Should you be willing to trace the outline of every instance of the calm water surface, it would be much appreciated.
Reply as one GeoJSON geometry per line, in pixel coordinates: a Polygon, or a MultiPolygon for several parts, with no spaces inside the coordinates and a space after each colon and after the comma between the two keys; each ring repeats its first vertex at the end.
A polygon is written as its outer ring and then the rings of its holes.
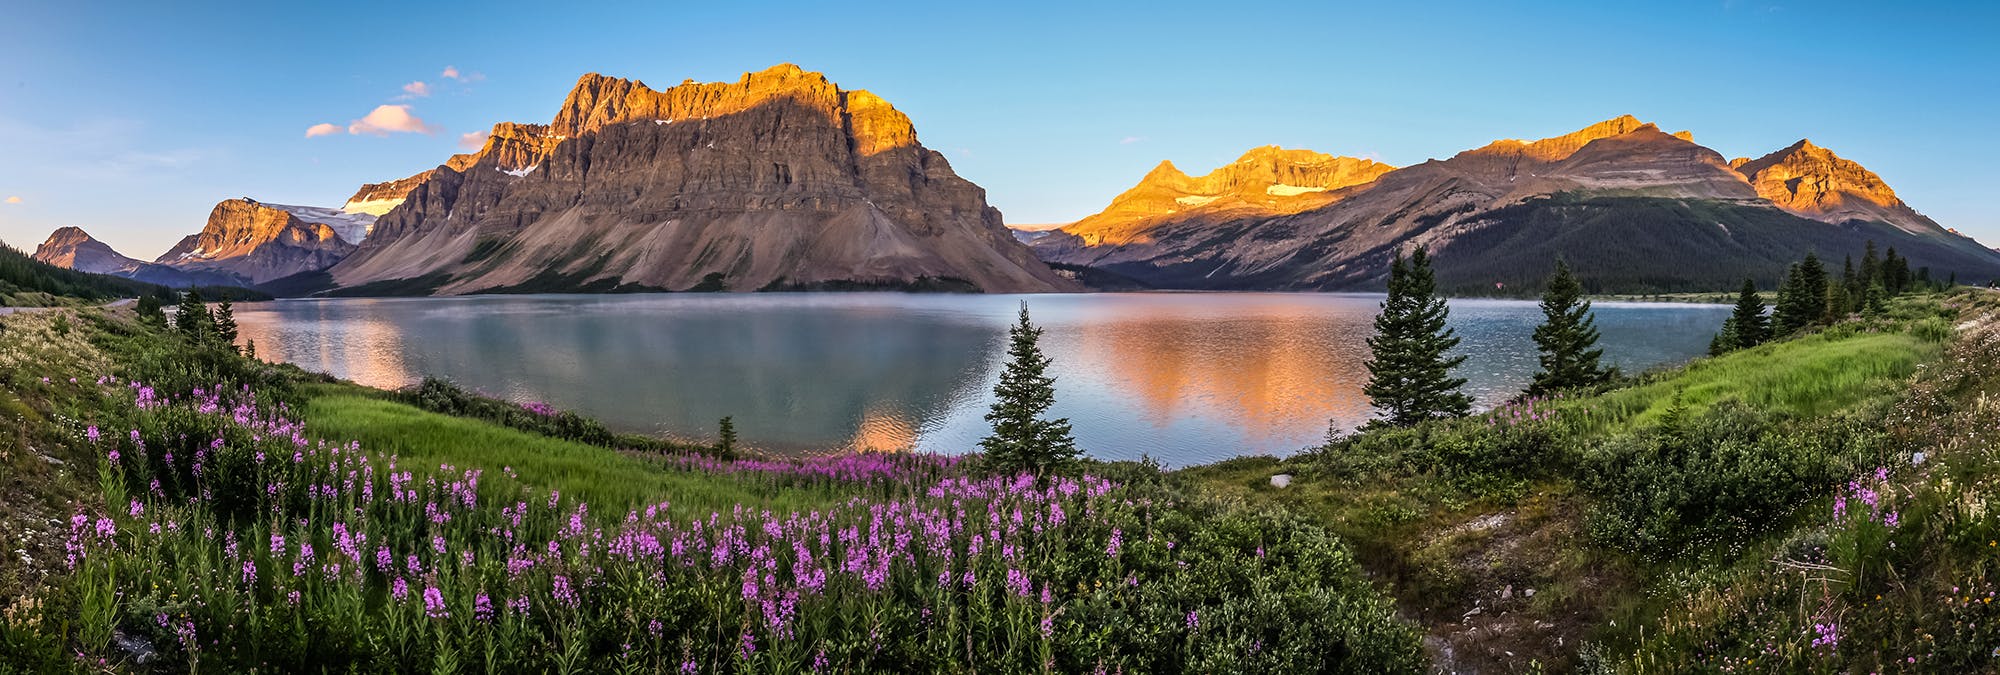
{"type": "MultiPolygon", "coordinates": [[[[746,444],[782,452],[865,448],[965,453],[989,430],[983,418],[1004,357],[1005,333],[1022,299],[1028,300],[1058,381],[1055,414],[1071,418],[1079,445],[1094,456],[1121,460],[1148,455],[1180,466],[1247,454],[1289,454],[1367,419],[1365,346],[1379,294],[1082,294],[1024,295],[814,294],[555,295],[434,298],[293,300],[237,305],[241,334],[256,342],[259,354],[377,387],[401,387],[432,373],[510,401],[541,401],[596,417],[617,429],[688,439],[711,439],[718,418],[731,415],[746,444]]],[[[1453,300],[1451,320],[1469,357],[1458,373],[1483,408],[1522,389],[1537,366],[1530,335],[1542,315],[1529,301],[1453,300]]],[[[1627,371],[1679,362],[1700,354],[1730,308],[1712,305],[1599,303],[1596,311],[1607,359],[1627,371]]]]}

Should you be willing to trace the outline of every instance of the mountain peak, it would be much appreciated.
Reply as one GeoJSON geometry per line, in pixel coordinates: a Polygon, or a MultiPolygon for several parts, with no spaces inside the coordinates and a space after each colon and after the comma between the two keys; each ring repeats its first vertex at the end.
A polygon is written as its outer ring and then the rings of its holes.
{"type": "Polygon", "coordinates": [[[1786,210],[1802,216],[1832,222],[1854,219],[1886,222],[1913,232],[1928,232],[1940,229],[1934,222],[1910,209],[1879,176],[1858,163],[1841,157],[1829,149],[1803,139],[1755,160],[1739,159],[1731,163],[1752,185],[1760,196],[1786,210]]]}
{"type": "Polygon", "coordinates": [[[80,227],[72,226],[65,226],[55,229],[45,241],[42,246],[54,246],[73,245],[96,240],[80,227]]]}
{"type": "MultiPolygon", "coordinates": [[[[1586,145],[1597,140],[1621,136],[1647,129],[1658,130],[1657,126],[1627,114],[1592,124],[1567,134],[1531,141],[1515,139],[1502,139],[1463,154],[1484,155],[1521,156],[1543,162],[1554,162],[1564,160],[1586,145]]],[[[1691,140],[1691,135],[1674,134],[1684,140],[1691,140]]]]}

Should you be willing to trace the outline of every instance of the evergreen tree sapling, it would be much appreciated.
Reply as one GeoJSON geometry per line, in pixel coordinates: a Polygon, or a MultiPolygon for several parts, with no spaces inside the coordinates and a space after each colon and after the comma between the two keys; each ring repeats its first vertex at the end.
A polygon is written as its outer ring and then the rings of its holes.
{"type": "Polygon", "coordinates": [[[233,317],[233,304],[225,297],[211,313],[211,319],[214,330],[215,336],[223,345],[233,347],[238,337],[238,327],[233,317]]]}
{"type": "Polygon", "coordinates": [[[985,418],[992,426],[993,432],[979,443],[989,463],[1001,472],[1029,472],[1043,477],[1066,468],[1081,454],[1072,437],[1068,419],[1045,420],[1040,418],[1055,402],[1054,378],[1045,372],[1052,361],[1041,352],[1037,343],[1044,330],[1031,323],[1026,301],[1021,304],[1018,323],[1009,329],[1009,359],[994,392],[996,400],[985,418]]]}
{"type": "Polygon", "coordinates": [[[1465,379],[1450,377],[1450,371],[1467,357],[1446,355],[1461,342],[1446,325],[1448,309],[1444,300],[1435,296],[1435,280],[1425,250],[1418,247],[1406,261],[1399,252],[1392,263],[1387,295],[1375,320],[1376,334],[1367,340],[1372,355],[1367,363],[1371,376],[1364,391],[1384,416],[1370,422],[1371,426],[1409,426],[1428,419],[1463,416],[1469,412],[1472,399],[1461,391],[1465,379]]]}
{"type": "Polygon", "coordinates": [[[1727,346],[1732,349],[1754,347],[1768,340],[1770,328],[1765,313],[1765,306],[1753,280],[1746,278],[1741,288],[1734,312],[1726,323],[1726,329],[1730,331],[1733,338],[1727,346]]]}
{"type": "Polygon", "coordinates": [[[1558,259],[1554,275],[1549,282],[1539,304],[1546,318],[1532,335],[1538,349],[1541,368],[1526,391],[1529,395],[1539,396],[1562,390],[1596,385],[1606,381],[1611,374],[1600,365],[1603,350],[1595,348],[1599,333],[1595,326],[1590,303],[1582,297],[1583,289],[1564,261],[1558,259]]]}
{"type": "Polygon", "coordinates": [[[191,289],[183,294],[175,315],[175,327],[188,339],[197,343],[203,343],[212,339],[214,334],[213,320],[201,298],[199,292],[191,289]]]}
{"type": "Polygon", "coordinates": [[[725,456],[733,454],[737,441],[737,436],[731,416],[724,416],[719,420],[718,431],[718,441],[715,447],[718,452],[725,456]]]}

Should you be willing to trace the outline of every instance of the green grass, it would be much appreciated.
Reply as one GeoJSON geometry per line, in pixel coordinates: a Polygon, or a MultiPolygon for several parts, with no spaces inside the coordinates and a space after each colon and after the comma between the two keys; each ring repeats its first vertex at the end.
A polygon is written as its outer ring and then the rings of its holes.
{"type": "Polygon", "coordinates": [[[1563,407],[1590,410],[1581,422],[1597,431],[1627,431],[1656,422],[1678,400],[1692,413],[1705,410],[1724,400],[1740,400],[1758,409],[1811,417],[1826,415],[1862,407],[1895,397],[1895,383],[1909,376],[1919,364],[1937,358],[1942,347],[1906,333],[1880,333],[1842,337],[1825,333],[1763,346],[1697,362],[1661,380],[1570,403],[1563,407]]]}
{"type": "Polygon", "coordinates": [[[398,403],[358,395],[332,394],[312,397],[302,410],[306,428],[317,436],[356,441],[377,453],[399,455],[402,466],[417,467],[446,464],[487,469],[486,480],[500,479],[502,467],[511,467],[524,484],[556,490],[596,505],[624,508],[668,500],[678,509],[726,511],[738,503],[775,507],[802,501],[803,494],[763,495],[727,477],[668,470],[609,449],[531,434],[480,421],[432,413],[398,403]]]}

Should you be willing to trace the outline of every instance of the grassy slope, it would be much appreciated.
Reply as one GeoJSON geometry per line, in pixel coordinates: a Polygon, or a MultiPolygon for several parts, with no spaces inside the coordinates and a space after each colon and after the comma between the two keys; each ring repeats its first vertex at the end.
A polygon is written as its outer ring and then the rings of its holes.
{"type": "Polygon", "coordinates": [[[678,509],[727,510],[736,503],[759,504],[772,508],[796,506],[807,500],[796,494],[761,495],[729,482],[689,472],[662,470],[646,462],[605,448],[532,434],[477,420],[446,416],[398,403],[352,393],[326,393],[309,398],[302,412],[305,425],[316,435],[360,442],[365,447],[398,455],[408,466],[445,464],[486,469],[488,479],[497,478],[510,467],[524,484],[555,489],[598,506],[637,507],[669,496],[678,509]]]}
{"type": "MultiPolygon", "coordinates": [[[[1456,485],[1434,472],[1386,479],[1329,473],[1313,455],[1287,459],[1243,458],[1181,471],[1216,493],[1308,514],[1350,542],[1372,577],[1429,628],[1448,665],[1488,672],[1518,672],[1531,658],[1558,668],[1569,664],[1583,639],[1629,645],[1631,632],[1656,618],[1666,600],[1649,596],[1649,579],[1675,572],[1590,544],[1586,514],[1590,503],[1568,479],[1547,478],[1496,487],[1456,485]],[[1295,476],[1289,488],[1273,488],[1270,477],[1283,472],[1295,476]]],[[[1653,425],[1677,399],[1692,413],[1732,398],[1760,408],[1810,417],[1882,407],[1920,365],[1938,358],[1942,347],[1907,333],[1836,330],[1695,362],[1683,368],[1650,375],[1638,385],[1556,404],[1583,443],[1653,425]]],[[[1928,315],[1934,302],[1905,304],[1897,319],[1916,320],[1928,315]]]]}

